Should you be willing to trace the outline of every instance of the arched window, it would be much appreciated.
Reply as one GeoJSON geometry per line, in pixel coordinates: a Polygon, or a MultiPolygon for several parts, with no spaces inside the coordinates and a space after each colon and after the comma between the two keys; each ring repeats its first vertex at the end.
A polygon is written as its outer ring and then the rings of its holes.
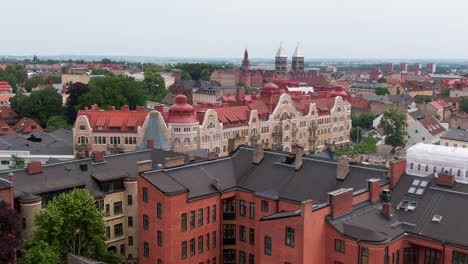
{"type": "Polygon", "coordinates": [[[284,141],[287,142],[289,142],[289,138],[290,137],[286,136],[284,141]]]}
{"type": "Polygon", "coordinates": [[[180,145],[180,140],[181,139],[177,138],[175,139],[174,140],[174,147],[179,147],[180,145]]]}
{"type": "Polygon", "coordinates": [[[339,138],[340,143],[341,142],[343,141],[343,137],[341,135],[339,138]]]}
{"type": "Polygon", "coordinates": [[[88,144],[88,138],[84,136],[80,136],[79,138],[78,136],[78,143],[79,145],[83,145],[88,144]]]}
{"type": "Polygon", "coordinates": [[[197,137],[194,137],[193,140],[193,144],[197,144],[197,137]]]}
{"type": "Polygon", "coordinates": [[[285,131],[288,131],[290,128],[290,126],[288,125],[285,126],[285,131]]]}
{"type": "Polygon", "coordinates": [[[220,148],[219,147],[215,147],[214,152],[218,154],[220,153],[220,148]]]}
{"type": "Polygon", "coordinates": [[[421,168],[421,164],[418,164],[418,170],[419,172],[421,168]]]}
{"type": "Polygon", "coordinates": [[[429,166],[427,164],[425,170],[427,173],[428,171],[429,166]]]}
{"type": "Polygon", "coordinates": [[[413,163],[410,164],[410,169],[413,169],[413,163]]]}
{"type": "Polygon", "coordinates": [[[223,152],[226,152],[227,151],[226,146],[225,144],[223,147],[223,152]]]}
{"type": "Polygon", "coordinates": [[[208,126],[208,128],[214,128],[215,127],[214,123],[210,122],[208,126]]]}
{"type": "Polygon", "coordinates": [[[284,120],[288,119],[289,116],[287,112],[284,112],[282,115],[281,119],[284,120]]]}
{"type": "Polygon", "coordinates": [[[219,136],[220,135],[216,134],[213,136],[213,140],[214,142],[218,142],[219,140],[219,136]]]}
{"type": "Polygon", "coordinates": [[[184,140],[184,144],[185,146],[189,146],[190,144],[190,139],[189,138],[185,138],[184,140]]]}
{"type": "Polygon", "coordinates": [[[257,129],[255,128],[253,128],[251,132],[252,135],[257,135],[257,129]]]}

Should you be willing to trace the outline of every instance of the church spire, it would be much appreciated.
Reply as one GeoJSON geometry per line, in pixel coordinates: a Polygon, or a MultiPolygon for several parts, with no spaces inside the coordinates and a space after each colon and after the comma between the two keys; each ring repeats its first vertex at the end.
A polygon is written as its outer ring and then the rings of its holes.
{"type": "Polygon", "coordinates": [[[301,47],[299,42],[298,42],[293,54],[292,57],[304,57],[304,54],[301,47]]]}
{"type": "Polygon", "coordinates": [[[276,57],[280,57],[282,58],[287,57],[287,55],[286,51],[283,46],[281,41],[280,47],[277,52],[276,57]]]}
{"type": "Polygon", "coordinates": [[[247,71],[250,69],[250,62],[248,57],[248,53],[247,49],[245,49],[244,56],[244,58],[242,62],[242,70],[247,71]]]}

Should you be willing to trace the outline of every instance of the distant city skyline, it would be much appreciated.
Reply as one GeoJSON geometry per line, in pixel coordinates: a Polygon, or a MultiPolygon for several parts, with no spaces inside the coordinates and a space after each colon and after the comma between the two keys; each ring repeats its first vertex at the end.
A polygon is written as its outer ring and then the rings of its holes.
{"type": "Polygon", "coordinates": [[[338,0],[322,1],[295,0],[286,2],[273,0],[235,1],[197,0],[161,1],[141,0],[136,4],[121,0],[113,1],[98,1],[84,0],[77,2],[66,2],[54,0],[26,2],[20,1],[8,1],[2,4],[4,22],[8,21],[0,30],[0,54],[11,55],[55,55],[144,56],[178,58],[240,58],[246,47],[251,58],[273,58],[282,41],[290,57],[298,41],[300,42],[307,61],[315,58],[356,59],[362,58],[379,59],[404,58],[409,59],[468,59],[468,37],[465,33],[468,23],[465,18],[465,12],[468,8],[468,1],[448,0],[443,3],[435,0],[395,0],[390,3],[371,0],[342,1],[338,0]]]}

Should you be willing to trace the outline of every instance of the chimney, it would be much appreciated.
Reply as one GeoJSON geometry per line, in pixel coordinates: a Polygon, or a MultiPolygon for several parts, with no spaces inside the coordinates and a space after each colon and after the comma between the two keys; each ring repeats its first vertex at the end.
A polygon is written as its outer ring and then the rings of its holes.
{"type": "Polygon", "coordinates": [[[145,160],[137,162],[137,172],[140,173],[146,171],[148,171],[152,169],[152,160],[145,160]]]}
{"type": "Polygon", "coordinates": [[[393,214],[392,203],[382,203],[382,213],[386,219],[388,219],[392,218],[393,214]]]}
{"type": "Polygon", "coordinates": [[[331,208],[331,213],[333,218],[339,217],[340,216],[351,211],[352,211],[353,201],[353,188],[342,188],[328,193],[329,195],[329,201],[331,208]]]}
{"type": "Polygon", "coordinates": [[[303,156],[304,150],[302,148],[298,147],[295,152],[296,152],[295,163],[295,170],[297,171],[302,167],[303,163],[303,156]]]}
{"type": "Polygon", "coordinates": [[[93,153],[93,162],[96,163],[103,162],[104,160],[104,152],[99,152],[97,151],[93,153]]]}
{"type": "Polygon", "coordinates": [[[152,139],[148,139],[147,142],[147,148],[150,149],[154,149],[154,140],[152,139]]]}
{"type": "Polygon", "coordinates": [[[185,156],[181,156],[177,157],[173,157],[169,158],[169,157],[164,159],[163,166],[167,168],[184,165],[185,163],[185,156]]]}
{"type": "Polygon", "coordinates": [[[380,179],[369,179],[367,180],[368,184],[369,196],[369,201],[372,202],[378,201],[380,198],[380,179]]]}
{"type": "Polygon", "coordinates": [[[349,158],[346,156],[341,156],[338,161],[337,172],[336,179],[339,180],[345,180],[347,176],[349,173],[349,158]]]}
{"type": "Polygon", "coordinates": [[[32,161],[27,164],[27,171],[29,175],[38,174],[42,172],[42,163],[39,161],[32,161]]]}
{"type": "Polygon", "coordinates": [[[162,104],[158,104],[154,106],[154,109],[161,113],[162,113],[164,109],[162,104]]]}
{"type": "Polygon", "coordinates": [[[453,187],[455,184],[455,177],[452,175],[447,174],[443,173],[438,173],[437,175],[436,184],[442,186],[449,187],[453,187]]]}
{"type": "Polygon", "coordinates": [[[394,160],[390,161],[389,168],[390,188],[391,189],[393,189],[396,185],[398,182],[400,178],[406,171],[406,161],[405,159],[401,159],[399,160],[394,160]]]}
{"type": "Polygon", "coordinates": [[[256,165],[260,164],[264,157],[264,152],[262,144],[258,143],[257,143],[254,148],[253,155],[253,164],[257,164],[256,165]]]}
{"type": "Polygon", "coordinates": [[[207,154],[207,158],[208,160],[212,160],[216,158],[217,158],[217,153],[215,152],[208,152],[207,154]]]}
{"type": "Polygon", "coordinates": [[[129,111],[129,106],[127,105],[125,105],[121,107],[120,110],[123,111],[129,111]]]}

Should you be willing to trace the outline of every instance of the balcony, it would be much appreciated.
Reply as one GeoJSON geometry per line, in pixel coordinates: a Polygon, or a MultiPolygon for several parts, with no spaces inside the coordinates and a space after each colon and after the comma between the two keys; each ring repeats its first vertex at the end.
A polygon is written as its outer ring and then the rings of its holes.
{"type": "Polygon", "coordinates": [[[223,212],[223,220],[235,220],[236,218],[236,212],[223,212]]]}
{"type": "Polygon", "coordinates": [[[75,150],[79,152],[82,151],[89,151],[90,147],[89,144],[75,144],[75,150]]]}
{"type": "Polygon", "coordinates": [[[118,153],[123,153],[124,151],[124,147],[123,145],[115,144],[108,144],[107,146],[107,150],[111,152],[118,153]]]}

